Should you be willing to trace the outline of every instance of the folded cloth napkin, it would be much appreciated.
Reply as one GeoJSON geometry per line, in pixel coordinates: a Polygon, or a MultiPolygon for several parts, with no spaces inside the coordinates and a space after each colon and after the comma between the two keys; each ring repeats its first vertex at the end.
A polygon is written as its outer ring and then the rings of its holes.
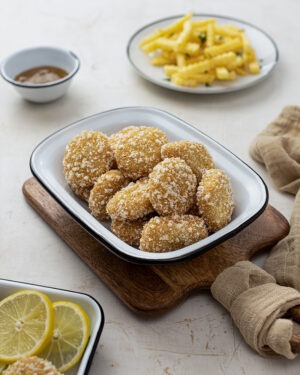
{"type": "Polygon", "coordinates": [[[300,291],[300,191],[297,193],[290,223],[291,225],[289,234],[278,243],[272,250],[270,254],[265,261],[264,268],[267,272],[274,276],[278,284],[292,287],[300,291]]]}
{"type": "Polygon", "coordinates": [[[292,336],[294,332],[299,332],[300,324],[281,317],[291,308],[300,304],[300,293],[296,290],[292,288],[277,285],[275,279],[262,269],[251,262],[247,261],[241,261],[223,271],[216,279],[211,288],[212,295],[230,312],[233,320],[239,329],[245,340],[253,349],[263,356],[283,356],[289,359],[295,358],[296,354],[292,352],[290,342],[292,336]]]}
{"type": "Polygon", "coordinates": [[[285,192],[296,194],[300,187],[300,107],[294,106],[289,106],[284,108],[278,118],[272,122],[255,138],[250,147],[250,155],[257,161],[265,165],[276,187],[285,192]]]}
{"type": "Polygon", "coordinates": [[[264,163],[275,185],[282,191],[294,194],[297,194],[291,220],[291,228],[289,234],[274,247],[266,261],[264,267],[266,271],[273,275],[278,284],[293,287],[300,291],[300,107],[294,106],[289,106],[284,108],[278,118],[267,126],[256,138],[250,147],[250,155],[259,162],[264,163]]]}

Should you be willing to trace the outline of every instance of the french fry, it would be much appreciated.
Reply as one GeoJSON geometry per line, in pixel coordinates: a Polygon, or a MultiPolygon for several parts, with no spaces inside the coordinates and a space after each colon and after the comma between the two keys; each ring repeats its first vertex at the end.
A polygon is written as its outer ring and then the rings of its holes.
{"type": "Polygon", "coordinates": [[[190,21],[186,21],[183,26],[183,29],[177,40],[175,51],[179,51],[179,52],[183,50],[185,46],[188,42],[190,38],[192,31],[192,26],[190,21]]]}
{"type": "Polygon", "coordinates": [[[214,27],[215,27],[214,23],[209,23],[211,24],[208,24],[207,28],[206,45],[207,47],[211,47],[215,44],[214,42],[215,36],[215,32],[214,27]]]}
{"type": "Polygon", "coordinates": [[[140,47],[142,47],[147,44],[153,41],[162,36],[168,36],[180,30],[183,24],[192,17],[192,13],[188,13],[188,14],[184,16],[180,19],[172,24],[166,28],[158,30],[156,30],[150,35],[144,38],[140,41],[140,47]]]}
{"type": "Polygon", "coordinates": [[[178,67],[175,65],[165,65],[164,67],[164,71],[166,75],[166,76],[170,77],[174,74],[178,72],[178,67]]]}
{"type": "Polygon", "coordinates": [[[249,72],[252,74],[256,74],[260,73],[260,67],[258,62],[256,61],[252,62],[249,65],[249,72]]]}
{"type": "Polygon", "coordinates": [[[204,50],[204,54],[208,57],[213,57],[222,54],[226,52],[233,51],[237,51],[241,49],[242,49],[243,45],[241,40],[238,38],[236,38],[232,40],[221,45],[209,47],[204,50]]]}

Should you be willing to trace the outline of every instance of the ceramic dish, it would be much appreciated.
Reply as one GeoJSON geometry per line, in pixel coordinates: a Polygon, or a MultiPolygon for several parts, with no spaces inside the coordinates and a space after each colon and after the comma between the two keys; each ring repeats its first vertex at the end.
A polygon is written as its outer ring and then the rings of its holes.
{"type": "Polygon", "coordinates": [[[3,78],[14,87],[17,92],[26,99],[33,102],[42,103],[50,102],[59,98],[65,94],[69,87],[73,78],[80,68],[80,62],[78,57],[73,52],[55,47],[42,46],[25,49],[17,52],[6,58],[2,63],[0,68],[0,72],[3,78]],[[22,83],[14,79],[20,73],[32,68],[39,67],[42,66],[52,66],[60,68],[66,71],[68,75],[58,80],[49,83],[37,84],[22,83]]]}
{"type": "Polygon", "coordinates": [[[256,75],[239,76],[237,80],[228,82],[215,81],[210,87],[202,86],[192,88],[176,85],[171,82],[167,81],[162,67],[156,67],[151,65],[149,56],[139,48],[139,44],[142,39],[153,32],[154,30],[163,28],[169,25],[183,16],[175,16],[156,21],[141,28],[130,38],[127,48],[127,55],[131,64],[138,74],[147,80],[155,84],[172,90],[189,93],[200,94],[212,94],[227,93],[247,88],[252,86],[262,81],[274,70],[279,58],[278,48],[272,38],[262,30],[255,26],[247,22],[230,17],[208,14],[197,14],[192,17],[196,20],[201,20],[209,18],[214,18],[218,24],[231,24],[245,30],[256,52],[261,65],[261,73],[256,75]]]}
{"type": "Polygon", "coordinates": [[[224,147],[192,126],[168,113],[158,109],[143,107],[128,107],[107,111],[78,121],[58,131],[46,139],[36,147],[31,156],[30,165],[33,174],[48,191],[79,223],[110,250],[116,254],[127,260],[139,263],[167,263],[179,261],[201,253],[213,247],[217,244],[234,235],[246,226],[262,213],[267,203],[268,197],[267,189],[261,178],[248,166],[224,147]],[[163,253],[156,253],[144,252],[125,243],[112,233],[109,228],[109,223],[97,221],[90,213],[87,205],[73,194],[65,180],[62,163],[65,147],[72,138],[86,129],[99,130],[108,135],[112,134],[129,125],[141,125],[158,127],[166,133],[170,141],[181,140],[191,140],[203,143],[211,154],[218,168],[224,169],[230,177],[234,194],[234,198],[236,206],[232,220],[227,226],[199,242],[175,251],[163,253]]]}
{"type": "Polygon", "coordinates": [[[73,302],[79,304],[86,312],[90,320],[91,330],[91,335],[84,353],[78,364],[64,374],[67,375],[87,375],[95,352],[104,326],[104,314],[101,306],[94,298],[86,294],[65,290],[44,286],[9,280],[0,279],[0,300],[10,295],[15,292],[26,289],[35,290],[45,293],[53,302],[61,300],[73,302]]]}

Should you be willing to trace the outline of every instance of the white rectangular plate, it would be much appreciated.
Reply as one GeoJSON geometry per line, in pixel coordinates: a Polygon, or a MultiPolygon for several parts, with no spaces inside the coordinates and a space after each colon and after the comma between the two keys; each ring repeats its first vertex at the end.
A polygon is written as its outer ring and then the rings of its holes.
{"type": "Polygon", "coordinates": [[[86,294],[55,288],[10,280],[0,279],[0,300],[1,300],[10,295],[21,290],[35,290],[46,294],[50,298],[52,302],[59,301],[66,301],[73,302],[79,305],[84,309],[88,316],[90,321],[91,333],[86,349],[79,363],[64,374],[67,375],[86,375],[89,373],[89,369],[101,335],[104,323],[104,314],[101,306],[94,298],[86,294]]]}
{"type": "Polygon", "coordinates": [[[258,174],[236,156],[214,140],[180,119],[162,110],[146,107],[126,107],[103,112],[80,120],[58,131],[41,142],[32,153],[30,165],[33,174],[54,198],[90,233],[110,250],[125,259],[134,262],[147,264],[176,262],[186,259],[206,251],[234,235],[249,224],[262,213],[266,206],[268,199],[268,192],[265,184],[258,174]],[[84,130],[98,130],[109,136],[123,128],[130,125],[141,126],[154,126],[165,132],[171,141],[180,140],[187,140],[200,142],[204,144],[212,156],[217,167],[224,170],[230,178],[234,194],[235,208],[231,222],[224,228],[204,239],[191,245],[172,252],[158,253],[144,252],[125,243],[112,233],[107,222],[100,222],[89,213],[88,205],[74,195],[65,180],[62,162],[66,145],[77,135],[84,130]]]}

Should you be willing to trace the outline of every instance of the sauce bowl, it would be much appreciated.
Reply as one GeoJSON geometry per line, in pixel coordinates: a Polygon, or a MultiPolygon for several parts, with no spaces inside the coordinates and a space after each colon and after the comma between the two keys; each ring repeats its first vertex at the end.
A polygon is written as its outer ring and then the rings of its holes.
{"type": "Polygon", "coordinates": [[[22,50],[15,53],[6,58],[1,64],[0,69],[0,73],[5,80],[14,86],[15,89],[26,99],[33,102],[44,103],[55,100],[64,95],[69,87],[73,78],[80,68],[80,62],[78,57],[73,52],[56,47],[42,46],[22,50]],[[68,73],[65,77],[51,82],[39,84],[26,83],[20,82],[15,79],[18,74],[27,70],[42,66],[50,66],[57,67],[64,70],[68,73]]]}

